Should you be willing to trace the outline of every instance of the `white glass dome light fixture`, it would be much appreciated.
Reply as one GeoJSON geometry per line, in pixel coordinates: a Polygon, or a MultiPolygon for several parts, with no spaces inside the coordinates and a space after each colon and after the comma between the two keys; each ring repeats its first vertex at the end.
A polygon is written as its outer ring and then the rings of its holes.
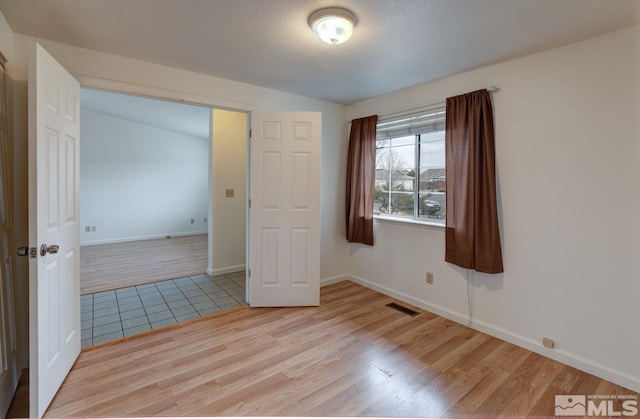
{"type": "Polygon", "coordinates": [[[349,10],[341,8],[325,8],[316,11],[309,16],[309,25],[316,33],[323,42],[334,45],[343,43],[348,40],[351,36],[356,23],[355,15],[349,10]]]}

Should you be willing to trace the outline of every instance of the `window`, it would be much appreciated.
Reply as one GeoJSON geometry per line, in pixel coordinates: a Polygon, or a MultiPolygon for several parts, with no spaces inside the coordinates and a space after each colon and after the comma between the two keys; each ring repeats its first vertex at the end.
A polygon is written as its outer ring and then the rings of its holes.
{"type": "Polygon", "coordinates": [[[415,114],[378,121],[377,129],[376,173],[375,177],[374,216],[389,218],[410,219],[445,225],[445,111],[444,106],[415,114]]]}

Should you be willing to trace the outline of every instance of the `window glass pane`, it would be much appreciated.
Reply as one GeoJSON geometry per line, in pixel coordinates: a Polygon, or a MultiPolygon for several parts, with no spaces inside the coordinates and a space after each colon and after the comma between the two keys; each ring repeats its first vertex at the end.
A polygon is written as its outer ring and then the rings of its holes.
{"type": "Polygon", "coordinates": [[[444,224],[445,220],[445,209],[446,201],[444,192],[436,192],[432,193],[419,193],[419,209],[418,218],[427,219],[432,222],[444,224]]]}
{"type": "MultiPolygon", "coordinates": [[[[376,159],[375,182],[375,191],[376,197],[379,192],[384,192],[390,190],[390,172],[388,169],[389,166],[390,150],[388,147],[382,147],[376,149],[376,159]]],[[[377,209],[377,206],[373,207],[377,209]]]]}
{"type": "Polygon", "coordinates": [[[446,131],[443,130],[439,131],[435,131],[428,133],[422,134],[420,137],[420,142],[422,143],[433,142],[440,142],[440,141],[444,142],[445,138],[445,132],[446,131]]]}
{"type": "Polygon", "coordinates": [[[390,140],[384,139],[386,140],[377,140],[376,143],[376,148],[379,149],[383,147],[389,147],[390,143],[390,140]]]}
{"type": "Polygon", "coordinates": [[[389,204],[390,198],[390,193],[383,191],[376,186],[374,197],[374,202],[373,215],[382,215],[387,214],[387,209],[389,204]]]}
{"type": "Polygon", "coordinates": [[[397,216],[401,216],[414,217],[414,193],[396,192],[392,192],[383,198],[381,204],[377,209],[379,213],[397,216]]]}
{"type": "Polygon", "coordinates": [[[419,175],[419,192],[445,192],[445,168],[427,169],[422,168],[419,175]]]}
{"type": "Polygon", "coordinates": [[[420,161],[419,184],[419,191],[427,193],[441,192],[445,193],[445,152],[444,131],[420,135],[420,161]]]}
{"type": "Polygon", "coordinates": [[[376,149],[376,178],[375,180],[376,190],[386,191],[390,190],[403,191],[413,191],[416,185],[415,174],[415,145],[408,146],[393,147],[387,148],[385,147],[376,149]]]}
{"type": "Polygon", "coordinates": [[[390,148],[390,159],[389,163],[391,169],[415,169],[415,144],[410,144],[412,145],[408,145],[390,148]]]}
{"type": "Polygon", "coordinates": [[[400,191],[413,192],[415,189],[415,170],[398,169],[391,172],[391,181],[390,183],[392,191],[400,191]]]}
{"type": "MultiPolygon", "coordinates": [[[[379,189],[384,190],[389,190],[389,174],[388,166],[389,168],[390,149],[387,147],[378,147],[376,150],[376,162],[375,181],[375,185],[377,191],[379,189]]],[[[388,141],[378,141],[378,144],[385,142],[388,144],[388,141]]]]}
{"type": "Polygon", "coordinates": [[[409,145],[414,145],[416,141],[416,136],[412,135],[410,136],[400,137],[391,139],[392,145],[391,143],[392,146],[409,145]]]}
{"type": "Polygon", "coordinates": [[[389,171],[382,169],[376,169],[375,184],[375,191],[390,191],[389,171]]]}
{"type": "Polygon", "coordinates": [[[421,168],[445,168],[445,149],[444,132],[438,132],[436,133],[424,134],[419,137],[421,137],[420,146],[420,164],[421,168]]]}
{"type": "MultiPolygon", "coordinates": [[[[444,109],[437,112],[434,111],[429,123],[420,125],[423,129],[419,135],[399,130],[402,119],[392,121],[395,128],[380,132],[377,143],[374,203],[373,215],[416,219],[444,225],[445,211],[445,154],[444,109]]],[[[382,128],[390,127],[391,122],[379,124],[382,128]]],[[[410,117],[412,122],[416,118],[410,117]]]]}

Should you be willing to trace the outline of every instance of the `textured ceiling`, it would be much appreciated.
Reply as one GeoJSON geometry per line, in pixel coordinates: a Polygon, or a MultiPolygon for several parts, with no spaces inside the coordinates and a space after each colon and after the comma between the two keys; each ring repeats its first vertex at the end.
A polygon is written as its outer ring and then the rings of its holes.
{"type": "Polygon", "coordinates": [[[280,90],[346,104],[372,97],[459,72],[555,47],[640,23],[640,0],[631,0],[0,0],[0,8],[14,32],[280,90]],[[359,20],[353,36],[347,43],[335,46],[321,43],[307,24],[308,16],[317,8],[340,5],[353,11],[359,20]]]}

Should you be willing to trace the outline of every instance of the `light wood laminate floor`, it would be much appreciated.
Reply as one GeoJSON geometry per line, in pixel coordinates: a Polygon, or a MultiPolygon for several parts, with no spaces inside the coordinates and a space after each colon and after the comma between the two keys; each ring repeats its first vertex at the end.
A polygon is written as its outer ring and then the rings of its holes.
{"type": "Polygon", "coordinates": [[[554,415],[555,394],[636,394],[631,391],[526,350],[419,309],[420,315],[412,317],[386,307],[394,299],[346,281],[321,289],[321,306],[305,308],[242,308],[192,323],[82,353],[47,412],[47,417],[200,416],[358,416],[411,417],[510,416],[554,415]]]}
{"type": "Polygon", "coordinates": [[[140,285],[158,281],[202,274],[206,273],[208,247],[206,234],[158,239],[96,245],[82,246],[80,250],[80,271],[81,291],[82,295],[140,285]]]}

